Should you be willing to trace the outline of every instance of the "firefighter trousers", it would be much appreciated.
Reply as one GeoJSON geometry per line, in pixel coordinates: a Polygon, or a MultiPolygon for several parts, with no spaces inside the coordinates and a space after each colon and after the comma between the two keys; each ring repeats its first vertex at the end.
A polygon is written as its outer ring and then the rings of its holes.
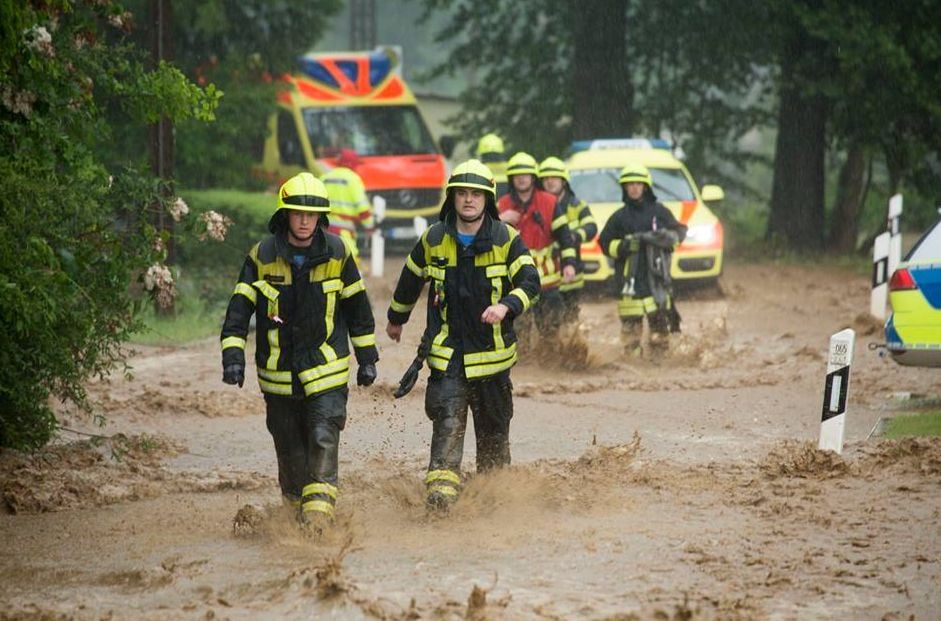
{"type": "Polygon", "coordinates": [[[446,471],[456,474],[460,473],[462,460],[468,408],[473,415],[477,452],[476,464],[478,473],[510,464],[509,427],[513,414],[512,385],[508,370],[480,380],[469,381],[463,377],[452,377],[442,374],[433,374],[429,380],[425,402],[426,413],[433,423],[429,472],[446,471]]]}
{"type": "Polygon", "coordinates": [[[338,453],[340,432],[345,426],[348,388],[343,387],[300,399],[292,397],[266,394],[266,424],[274,442],[278,465],[278,477],[283,496],[293,504],[299,505],[303,513],[314,511],[332,517],[336,501],[338,478],[338,453]]]}

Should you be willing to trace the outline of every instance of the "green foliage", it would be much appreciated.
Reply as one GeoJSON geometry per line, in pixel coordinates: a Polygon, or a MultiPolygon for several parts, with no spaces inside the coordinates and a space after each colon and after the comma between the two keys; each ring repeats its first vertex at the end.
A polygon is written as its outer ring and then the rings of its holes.
{"type": "Polygon", "coordinates": [[[886,438],[917,437],[941,436],[941,411],[932,411],[917,414],[893,417],[889,422],[885,434],[886,438]]]}
{"type": "Polygon", "coordinates": [[[269,115],[274,109],[278,87],[274,82],[263,80],[258,66],[251,67],[244,73],[233,69],[233,63],[221,63],[203,72],[200,78],[225,85],[226,92],[217,111],[217,122],[208,124],[192,120],[181,123],[176,129],[177,162],[175,167],[177,179],[185,186],[202,188],[221,187],[260,189],[266,185],[265,181],[250,174],[253,165],[261,160],[269,115]]]}
{"type": "Polygon", "coordinates": [[[492,2],[484,9],[477,3],[464,0],[424,0],[427,11],[449,9],[451,18],[436,36],[436,42],[447,42],[453,47],[446,60],[431,73],[435,76],[448,75],[474,70],[476,74],[474,82],[461,94],[462,110],[460,115],[448,120],[463,140],[475,144],[480,135],[495,130],[504,138],[508,151],[525,150],[540,158],[563,153],[572,137],[567,129],[571,120],[564,117],[571,112],[576,94],[568,88],[570,67],[575,42],[567,21],[571,14],[570,3],[563,0],[540,2],[533,0],[499,0],[492,2]]]}
{"type": "MultiPolygon", "coordinates": [[[[276,95],[280,83],[272,77],[295,69],[297,57],[309,50],[324,31],[329,19],[342,5],[341,0],[311,0],[301,3],[284,0],[207,0],[199,2],[174,3],[172,26],[175,64],[209,93],[217,97],[225,93],[214,112],[216,121],[210,124],[199,122],[200,116],[180,123],[175,130],[176,150],[175,176],[185,187],[227,187],[260,190],[266,182],[251,175],[252,165],[260,161],[269,117],[276,109],[276,95]]],[[[151,35],[147,0],[130,0],[127,4],[136,19],[135,40],[145,50],[151,35]]],[[[129,143],[121,145],[121,156],[127,159],[146,152],[141,143],[147,136],[134,135],[129,143]]]]}
{"type": "Polygon", "coordinates": [[[134,334],[130,341],[136,344],[163,346],[175,346],[217,336],[224,317],[224,309],[214,306],[209,306],[205,300],[198,295],[197,287],[201,284],[191,277],[182,274],[177,279],[179,294],[175,301],[173,315],[159,314],[149,305],[144,307],[139,317],[142,325],[140,331],[134,334]]]}
{"type": "Polygon", "coordinates": [[[165,66],[148,76],[134,49],[123,40],[123,10],[116,4],[91,0],[17,4],[9,22],[28,25],[3,41],[2,58],[8,69],[0,80],[0,142],[8,146],[0,156],[0,322],[6,341],[0,357],[0,445],[28,449],[43,445],[55,430],[55,419],[47,401],[51,396],[85,405],[84,381],[90,376],[106,374],[124,356],[120,346],[139,325],[134,316],[139,303],[130,297],[127,284],[160,257],[157,233],[151,222],[166,208],[159,198],[162,187],[152,177],[133,168],[108,169],[97,154],[112,136],[102,111],[111,101],[142,122],[164,113],[180,118],[211,115],[217,96],[187,83],[177,71],[165,66]],[[146,92],[127,88],[133,85],[148,84],[146,92]]]}
{"type": "MultiPolygon", "coordinates": [[[[250,248],[268,233],[267,224],[276,202],[275,196],[271,194],[231,191],[209,190],[198,191],[188,190],[181,192],[195,211],[207,212],[212,211],[223,214],[231,220],[225,240],[220,243],[203,243],[192,237],[182,241],[177,247],[177,257],[183,280],[188,283],[193,293],[210,312],[225,308],[242,265],[250,248]]],[[[222,324],[220,319],[216,329],[222,324]]]]}
{"type": "Polygon", "coordinates": [[[269,193],[255,193],[225,190],[184,190],[180,192],[195,212],[224,214],[230,223],[223,241],[204,242],[199,239],[200,217],[189,218],[195,234],[182,238],[176,247],[177,270],[175,275],[179,294],[171,316],[158,314],[146,307],[141,316],[144,328],[132,339],[136,343],[159,345],[179,344],[218,335],[228,301],[247,253],[254,244],[268,234],[267,224],[275,204],[275,196],[269,193]]]}

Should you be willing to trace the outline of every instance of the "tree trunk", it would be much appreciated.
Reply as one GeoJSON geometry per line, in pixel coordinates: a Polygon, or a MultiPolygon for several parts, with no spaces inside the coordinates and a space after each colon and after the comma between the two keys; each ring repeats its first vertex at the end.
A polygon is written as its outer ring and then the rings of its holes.
{"type": "Polygon", "coordinates": [[[827,103],[821,96],[805,96],[799,89],[800,77],[794,70],[796,59],[787,57],[782,64],[782,82],[771,203],[771,212],[766,233],[766,239],[781,238],[793,249],[820,250],[824,239],[825,133],[827,113],[827,103]]]}
{"type": "MultiPolygon", "coordinates": [[[[161,193],[166,200],[173,196],[172,180],[174,163],[174,139],[172,120],[164,116],[157,123],[150,125],[150,161],[152,173],[164,182],[161,186],[161,193]]],[[[155,68],[160,62],[173,60],[172,33],[172,0],[150,0],[149,5],[152,30],[151,49],[151,60],[155,68]]],[[[175,245],[173,241],[173,220],[161,206],[157,205],[155,209],[155,225],[157,229],[169,233],[166,247],[168,265],[175,260],[175,245]]],[[[157,315],[174,316],[175,310],[173,301],[167,306],[163,306],[155,300],[154,307],[157,315]]]]}
{"type": "Polygon", "coordinates": [[[572,125],[573,139],[605,137],[631,136],[634,118],[633,107],[634,92],[630,77],[626,48],[627,26],[627,6],[623,0],[594,0],[590,5],[577,3],[572,9],[575,39],[571,82],[574,95],[572,125]]]}
{"type": "Polygon", "coordinates": [[[839,176],[836,201],[830,226],[829,241],[829,246],[832,251],[845,254],[852,253],[855,249],[859,230],[858,219],[861,211],[864,192],[864,175],[866,164],[864,151],[861,145],[854,142],[850,146],[839,176]]]}

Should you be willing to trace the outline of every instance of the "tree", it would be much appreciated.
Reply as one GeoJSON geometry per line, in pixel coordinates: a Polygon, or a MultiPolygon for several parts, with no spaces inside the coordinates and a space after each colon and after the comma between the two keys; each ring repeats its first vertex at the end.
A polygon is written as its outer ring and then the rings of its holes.
{"type": "Polygon", "coordinates": [[[158,295],[168,295],[171,284],[160,264],[166,241],[150,225],[153,206],[180,210],[178,205],[159,201],[159,182],[144,171],[130,167],[108,167],[99,155],[113,137],[104,115],[106,105],[119,110],[142,127],[160,117],[210,119],[221,95],[212,85],[203,89],[185,79],[178,69],[164,63],[148,72],[138,50],[128,43],[129,15],[117,4],[100,0],[40,0],[3,5],[4,38],[0,50],[0,140],[6,146],[0,158],[0,321],[6,343],[0,352],[0,446],[35,449],[48,441],[57,424],[47,401],[50,395],[85,405],[84,380],[93,375],[103,375],[124,358],[120,345],[136,327],[135,306],[127,285],[139,275],[158,295]]]}
{"type": "MultiPolygon", "coordinates": [[[[310,0],[300,3],[287,0],[207,0],[199,2],[176,2],[173,9],[175,63],[199,85],[214,84],[227,93],[216,112],[216,122],[209,124],[186,120],[176,129],[177,157],[176,173],[179,180],[188,187],[248,187],[266,183],[250,176],[251,166],[261,160],[263,144],[268,132],[268,116],[275,111],[277,90],[282,87],[278,76],[296,69],[297,58],[311,48],[324,31],[330,17],[339,10],[342,0],[310,0]]],[[[128,3],[137,19],[136,41],[146,49],[149,25],[146,19],[147,0],[132,0],[128,3]]],[[[136,142],[124,148],[124,154],[137,152],[136,142]]]]}
{"type": "Polygon", "coordinates": [[[437,68],[438,74],[472,70],[473,83],[462,95],[463,109],[452,122],[469,142],[488,131],[498,130],[514,147],[530,149],[537,155],[562,154],[572,139],[668,134],[690,157],[691,167],[719,174],[719,161],[742,165],[748,159],[735,151],[734,144],[748,130],[767,120],[768,46],[760,44],[760,31],[750,26],[766,21],[766,6],[741,0],[724,0],[706,3],[607,0],[587,6],[565,0],[474,3],[456,0],[424,0],[427,16],[433,11],[448,11],[451,17],[436,39],[454,45],[451,54],[437,68]]]}
{"type": "Polygon", "coordinates": [[[889,173],[888,194],[894,193],[937,150],[941,137],[941,105],[936,90],[941,76],[941,25],[938,21],[936,3],[925,0],[892,4],[870,0],[849,4],[835,0],[806,0],[781,6],[783,13],[774,23],[785,25],[786,34],[779,39],[779,63],[781,68],[779,138],[786,150],[777,154],[769,236],[780,232],[794,247],[819,247],[822,233],[823,160],[820,145],[833,144],[846,152],[828,237],[838,250],[851,251],[855,246],[862,201],[866,193],[863,170],[871,167],[872,158],[881,153],[889,173]],[[809,175],[803,179],[790,182],[795,173],[809,175]]]}
{"type": "Polygon", "coordinates": [[[566,21],[573,24],[573,54],[570,71],[573,100],[571,137],[591,138],[601,136],[629,136],[636,125],[634,107],[634,88],[631,80],[617,77],[631,75],[627,52],[627,14],[624,0],[594,1],[590,10],[585,10],[576,3],[566,3],[566,21]]]}

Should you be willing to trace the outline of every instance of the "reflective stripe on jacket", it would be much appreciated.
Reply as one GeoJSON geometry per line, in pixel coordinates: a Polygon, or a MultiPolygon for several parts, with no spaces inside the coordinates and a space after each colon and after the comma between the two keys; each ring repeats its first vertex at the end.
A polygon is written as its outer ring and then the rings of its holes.
{"type": "Polygon", "coordinates": [[[352,232],[355,238],[357,225],[366,228],[374,228],[374,220],[372,210],[362,180],[356,172],[346,167],[336,167],[324,175],[322,179],[327,191],[331,205],[329,217],[331,228],[344,229],[352,232]]]}
{"type": "Polygon", "coordinates": [[[256,318],[256,345],[255,358],[259,384],[263,392],[278,395],[308,396],[346,385],[349,378],[351,340],[360,365],[378,360],[374,330],[374,321],[363,281],[346,245],[337,237],[318,228],[304,268],[293,268],[288,258],[288,247],[285,239],[272,235],[254,246],[246,259],[228,307],[222,332],[223,366],[243,359],[251,314],[256,318]]]}
{"type": "Polygon", "coordinates": [[[407,322],[426,282],[430,281],[427,318],[430,342],[429,367],[444,373],[455,363],[463,364],[464,374],[469,379],[487,377],[513,367],[517,359],[516,337],[512,320],[531,306],[540,292],[539,277],[532,258],[515,229],[486,215],[472,244],[464,249],[459,246],[451,215],[448,223],[438,222],[424,232],[407,259],[395,290],[388,314],[390,323],[403,324],[407,322]],[[502,322],[492,325],[482,322],[481,317],[486,308],[497,303],[505,304],[510,310],[502,322]]]}
{"type": "Polygon", "coordinates": [[[628,245],[624,240],[625,236],[661,229],[668,229],[676,231],[680,242],[685,238],[687,227],[676,220],[671,211],[651,196],[646,195],[639,201],[628,201],[608,219],[599,237],[599,243],[604,253],[615,259],[615,274],[621,284],[631,271],[631,262],[636,260],[635,277],[635,297],[642,298],[650,294],[646,254],[641,243],[641,250],[635,253],[629,252],[628,245]]]}
{"type": "MultiPolygon", "coordinates": [[[[563,208],[571,231],[576,252],[576,276],[570,283],[560,283],[560,291],[570,291],[583,288],[585,284],[583,266],[580,255],[581,244],[594,239],[598,232],[597,224],[589,208],[587,203],[578,199],[572,191],[565,187],[559,197],[558,202],[563,208]]],[[[556,252],[560,251],[556,247],[556,252]]]]}

